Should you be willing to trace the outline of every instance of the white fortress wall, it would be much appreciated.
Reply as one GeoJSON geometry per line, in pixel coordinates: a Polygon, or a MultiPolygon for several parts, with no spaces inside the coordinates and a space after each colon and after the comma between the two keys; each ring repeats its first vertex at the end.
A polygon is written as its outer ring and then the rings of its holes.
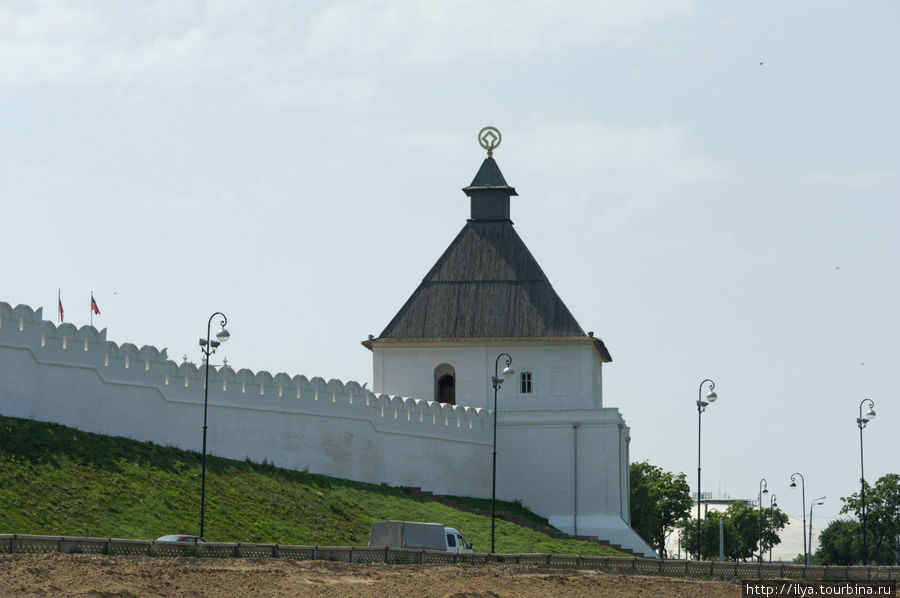
{"type": "MultiPolygon", "coordinates": [[[[437,493],[490,498],[493,413],[481,408],[451,405],[372,392],[356,383],[212,366],[210,370],[207,452],[222,457],[274,462],[277,466],[366,482],[419,487],[437,493]]],[[[205,367],[168,360],[166,349],[107,341],[106,332],[89,326],[58,325],[42,319],[42,310],[0,302],[0,414],[57,423],[87,431],[201,451],[205,367]]],[[[627,429],[617,409],[593,407],[579,400],[579,408],[557,408],[556,400],[535,398],[526,402],[508,399],[501,405],[498,422],[497,497],[503,500],[518,500],[565,532],[576,532],[582,535],[595,535],[652,554],[624,522],[628,520],[627,429]],[[573,423],[578,423],[576,451],[573,423]]]]}
{"type": "Polygon", "coordinates": [[[629,495],[624,475],[629,467],[621,438],[628,430],[616,408],[598,409],[565,409],[500,412],[498,438],[498,471],[513,471],[515,475],[498,475],[504,486],[497,491],[507,500],[522,499],[526,506],[548,518],[553,526],[561,530],[582,535],[595,535],[590,517],[599,514],[614,516],[628,521],[629,495]]]}
{"type": "MultiPolygon", "coordinates": [[[[491,414],[485,410],[373,393],[354,382],[321,379],[216,367],[210,368],[207,451],[211,455],[258,461],[266,459],[280,466],[367,482],[419,486],[435,492],[480,496],[490,495],[491,414]]],[[[105,331],[42,320],[42,310],[0,303],[0,414],[59,423],[90,432],[121,436],[199,451],[202,441],[204,367],[188,363],[177,364],[167,358],[166,349],[107,341],[105,331]]]]}

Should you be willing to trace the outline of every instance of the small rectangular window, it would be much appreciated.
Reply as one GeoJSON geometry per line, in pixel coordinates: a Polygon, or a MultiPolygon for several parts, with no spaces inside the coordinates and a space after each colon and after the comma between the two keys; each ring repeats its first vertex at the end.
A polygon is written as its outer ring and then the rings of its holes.
{"type": "Polygon", "coordinates": [[[448,547],[453,548],[457,547],[456,546],[456,540],[454,535],[449,533],[447,535],[446,533],[448,547]]]}
{"type": "Polygon", "coordinates": [[[523,394],[527,394],[532,393],[532,372],[528,371],[525,371],[520,373],[520,392],[523,394]]]}

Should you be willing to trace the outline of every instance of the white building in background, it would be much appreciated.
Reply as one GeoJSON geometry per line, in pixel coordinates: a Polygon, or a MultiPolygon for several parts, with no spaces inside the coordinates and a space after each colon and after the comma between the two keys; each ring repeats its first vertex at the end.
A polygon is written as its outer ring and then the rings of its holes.
{"type": "MultiPolygon", "coordinates": [[[[272,461],[281,466],[361,481],[418,487],[437,493],[490,498],[492,487],[493,418],[497,425],[497,498],[520,502],[563,531],[602,539],[650,557],[656,554],[629,526],[629,430],[617,409],[603,406],[602,367],[612,359],[603,342],[579,326],[513,227],[509,198],[518,194],[506,182],[490,152],[470,185],[463,190],[471,198],[471,217],[382,333],[362,343],[373,352],[373,392],[355,383],[219,367],[210,372],[208,451],[223,457],[272,461]],[[492,377],[499,358],[507,353],[517,374],[500,387],[498,413],[494,413],[492,377]]],[[[203,397],[203,368],[168,360],[166,350],[107,341],[106,331],[43,320],[41,309],[0,303],[0,414],[55,422],[85,430],[199,450],[203,397]]]]}

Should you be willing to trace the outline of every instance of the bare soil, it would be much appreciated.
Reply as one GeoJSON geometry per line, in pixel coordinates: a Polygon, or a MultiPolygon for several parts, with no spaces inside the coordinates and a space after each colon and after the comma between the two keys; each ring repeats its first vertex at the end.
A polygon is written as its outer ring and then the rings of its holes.
{"type": "Polygon", "coordinates": [[[462,598],[591,597],[652,598],[656,596],[702,598],[738,597],[741,593],[739,583],[614,574],[599,571],[536,567],[508,564],[474,565],[408,565],[356,564],[322,561],[299,561],[284,559],[230,559],[166,558],[65,554],[21,555],[0,555],[0,596],[34,597],[59,596],[84,596],[93,598],[177,596],[196,597],[248,596],[259,597],[336,597],[341,598],[410,596],[428,598],[462,598]]]}

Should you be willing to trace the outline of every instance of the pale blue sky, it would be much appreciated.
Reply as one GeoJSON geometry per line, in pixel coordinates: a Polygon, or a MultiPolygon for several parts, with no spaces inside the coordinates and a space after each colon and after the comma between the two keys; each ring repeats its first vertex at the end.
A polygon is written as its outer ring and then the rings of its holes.
{"type": "Polygon", "coordinates": [[[0,205],[3,225],[0,300],[44,307],[46,319],[55,319],[57,289],[61,287],[68,321],[86,325],[91,290],[103,313],[94,320],[114,341],[168,347],[170,358],[201,361],[196,343],[212,311],[225,311],[233,338],[222,351],[232,366],[370,382],[372,356],[358,342],[382,330],[466,221],[469,203],[462,192],[484,159],[474,135],[488,123],[504,133],[496,158],[508,182],[519,190],[511,208],[515,226],[582,327],[604,339],[615,361],[605,368],[605,404],[619,407],[632,429],[632,457],[686,473],[696,487],[696,393],[702,378],[714,378],[721,399],[704,414],[703,490],[754,498],[764,476],[785,510],[800,515],[800,493],[787,490],[792,471],[806,475],[808,497],[827,495],[816,521],[836,517],[841,497],[859,489],[859,437],[855,422],[860,399],[872,397],[879,415],[865,431],[867,479],[899,470],[900,292],[900,118],[900,3],[882,2],[499,1],[171,2],[0,2],[0,205]]]}

